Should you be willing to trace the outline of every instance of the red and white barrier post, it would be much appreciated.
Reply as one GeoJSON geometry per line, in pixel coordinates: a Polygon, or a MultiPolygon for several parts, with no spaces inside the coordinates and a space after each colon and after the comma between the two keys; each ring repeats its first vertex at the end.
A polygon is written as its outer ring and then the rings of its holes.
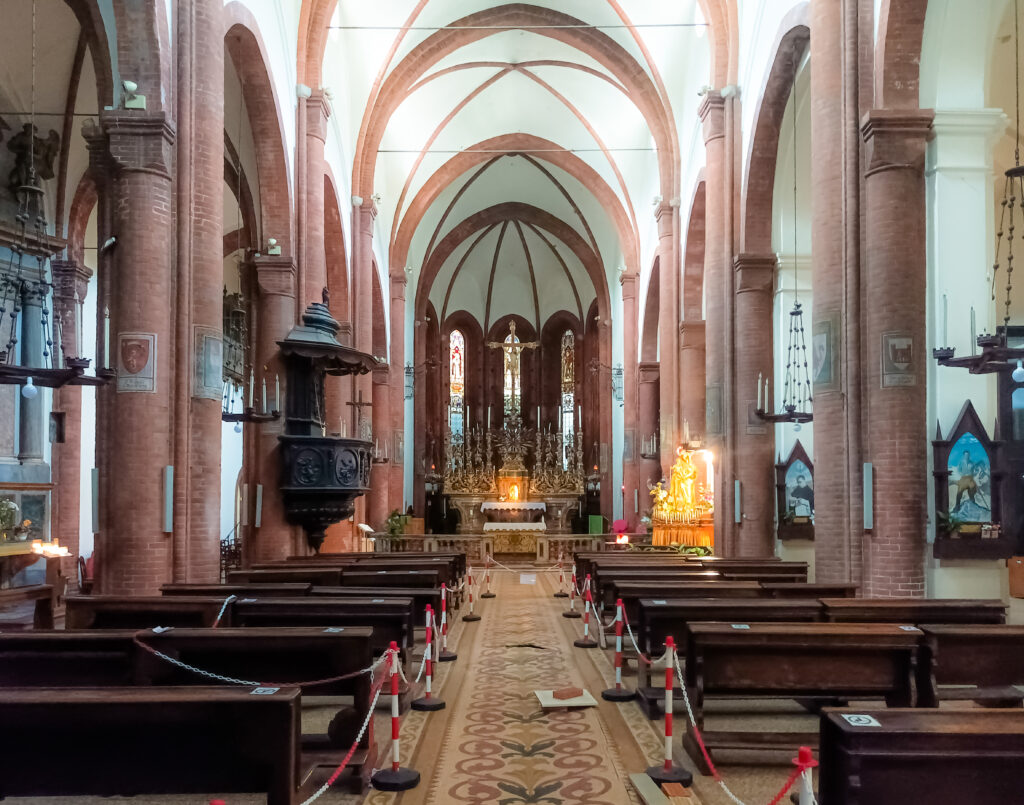
{"type": "Polygon", "coordinates": [[[616,635],[614,664],[615,670],[615,687],[602,691],[602,699],[619,702],[632,700],[636,697],[636,693],[623,687],[622,682],[622,662],[624,613],[622,599],[617,599],[616,606],[615,631],[616,635]]]}
{"type": "Polygon", "coordinates": [[[490,571],[491,557],[489,553],[487,553],[485,563],[485,591],[481,594],[480,599],[486,599],[495,598],[496,594],[492,592],[490,584],[490,571]]]}
{"type": "Polygon", "coordinates": [[[798,750],[798,756],[793,761],[800,771],[798,782],[798,805],[815,805],[816,801],[813,791],[812,769],[818,765],[818,761],[814,760],[812,749],[806,746],[801,746],[798,750]]]}
{"type": "Polygon", "coordinates": [[[557,592],[555,592],[553,597],[558,598],[566,598],[569,594],[565,590],[565,579],[563,565],[563,553],[559,552],[558,565],[559,579],[558,584],[559,588],[557,592]]]}
{"type": "Polygon", "coordinates": [[[379,790],[390,791],[402,791],[411,789],[420,783],[420,773],[410,768],[400,767],[400,743],[399,690],[399,654],[396,641],[392,641],[389,648],[390,660],[390,678],[392,725],[392,761],[391,768],[378,770],[371,778],[372,785],[379,790]]]}
{"type": "Polygon", "coordinates": [[[678,783],[689,787],[692,783],[692,774],[685,769],[674,764],[672,749],[674,672],[676,648],[673,637],[669,635],[666,639],[665,668],[665,700],[664,704],[665,722],[665,751],[663,765],[649,767],[646,771],[647,775],[660,785],[666,783],[678,783]]]}
{"type": "Polygon", "coordinates": [[[437,655],[437,662],[450,662],[457,659],[457,654],[448,650],[447,642],[448,630],[447,605],[447,590],[446,585],[442,582],[441,589],[441,616],[440,629],[441,641],[440,650],[437,655]]]}
{"type": "Polygon", "coordinates": [[[573,563],[570,580],[569,605],[569,610],[562,613],[563,617],[568,618],[580,618],[581,614],[576,610],[575,605],[577,584],[576,577],[576,567],[573,563]]]}
{"type": "Polygon", "coordinates": [[[474,587],[472,571],[472,567],[470,567],[467,574],[468,596],[468,613],[462,616],[463,622],[475,622],[481,620],[481,616],[474,613],[474,587]]]}
{"type": "Polygon", "coordinates": [[[426,642],[424,659],[425,683],[424,696],[411,702],[412,709],[423,711],[437,711],[445,708],[446,704],[443,700],[432,697],[433,651],[434,643],[433,638],[434,622],[434,613],[431,604],[426,604],[426,642]]]}
{"type": "MultiPolygon", "coordinates": [[[[583,616],[584,626],[584,630],[583,637],[574,641],[574,646],[589,649],[598,647],[598,643],[590,636],[590,616],[592,607],[591,578],[589,574],[587,574],[583,589],[584,601],[584,612],[583,616]]],[[[596,626],[600,629],[600,623],[596,626]]]]}

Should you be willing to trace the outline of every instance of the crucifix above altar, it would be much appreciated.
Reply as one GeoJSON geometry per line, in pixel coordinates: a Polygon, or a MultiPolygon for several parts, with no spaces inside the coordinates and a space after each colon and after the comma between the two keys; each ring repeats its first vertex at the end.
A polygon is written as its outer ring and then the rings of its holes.
{"type": "Polygon", "coordinates": [[[510,420],[519,420],[522,414],[521,395],[521,353],[527,349],[537,349],[541,343],[537,341],[527,342],[521,342],[516,335],[515,321],[510,321],[509,326],[509,333],[503,342],[487,342],[486,347],[493,349],[502,349],[504,357],[504,368],[503,372],[505,399],[504,421],[507,429],[510,420]]]}

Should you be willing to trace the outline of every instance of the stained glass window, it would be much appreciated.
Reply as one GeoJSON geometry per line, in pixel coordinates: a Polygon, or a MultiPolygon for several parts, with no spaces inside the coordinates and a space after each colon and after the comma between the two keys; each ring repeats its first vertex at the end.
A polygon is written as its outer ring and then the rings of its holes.
{"type": "Polygon", "coordinates": [[[561,422],[563,438],[562,462],[564,471],[569,468],[573,459],[574,449],[575,417],[576,412],[575,397],[575,341],[573,332],[568,330],[562,335],[561,346],[561,422]]]}
{"type": "MultiPolygon", "coordinates": [[[[502,351],[504,356],[504,372],[503,395],[505,420],[520,419],[521,415],[521,375],[520,350],[506,349],[502,351]]],[[[519,343],[520,339],[510,333],[504,340],[505,344],[519,343]]]]}
{"type": "Polygon", "coordinates": [[[460,330],[453,330],[450,335],[449,342],[449,382],[450,390],[449,413],[449,426],[452,434],[462,434],[463,430],[465,399],[465,339],[460,330]]]}

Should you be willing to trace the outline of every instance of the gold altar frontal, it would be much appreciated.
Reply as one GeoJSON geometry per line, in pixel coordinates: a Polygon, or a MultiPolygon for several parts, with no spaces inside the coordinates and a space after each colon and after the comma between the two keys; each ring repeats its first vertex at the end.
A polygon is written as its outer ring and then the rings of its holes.
{"type": "Polygon", "coordinates": [[[544,531],[520,531],[487,531],[486,536],[492,540],[493,554],[530,554],[531,558],[537,554],[537,543],[538,537],[547,536],[544,531]]]}
{"type": "Polygon", "coordinates": [[[662,524],[654,523],[652,529],[652,544],[658,546],[679,545],[713,547],[714,539],[714,532],[713,523],[671,524],[662,524]]]}

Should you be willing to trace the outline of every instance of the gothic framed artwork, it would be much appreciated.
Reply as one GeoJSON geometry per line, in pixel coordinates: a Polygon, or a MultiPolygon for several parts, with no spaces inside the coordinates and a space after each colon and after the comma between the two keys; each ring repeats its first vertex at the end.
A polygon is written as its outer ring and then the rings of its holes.
{"type": "Polygon", "coordinates": [[[917,383],[915,346],[912,334],[905,331],[884,332],[881,337],[881,384],[883,388],[892,388],[913,386],[917,383]]]}
{"type": "Polygon", "coordinates": [[[134,392],[154,393],[156,389],[156,364],[157,336],[152,333],[118,333],[117,365],[117,393],[134,392]]]}
{"type": "Polygon", "coordinates": [[[812,331],[812,381],[815,393],[839,390],[839,313],[829,313],[822,319],[814,321],[812,331]]]}
{"type": "Polygon", "coordinates": [[[795,539],[814,539],[814,464],[802,444],[797,440],[786,459],[775,464],[778,520],[777,535],[780,540],[795,539]]]}
{"type": "Polygon", "coordinates": [[[985,559],[1008,558],[1013,552],[1012,540],[1002,531],[1001,522],[1000,490],[1002,475],[999,458],[1000,442],[990,439],[969,399],[964,405],[952,429],[943,439],[940,427],[933,442],[933,475],[935,491],[935,532],[934,555],[938,558],[962,558],[985,559]]]}
{"type": "Polygon", "coordinates": [[[223,340],[215,329],[203,326],[194,326],[194,343],[193,396],[198,398],[220,400],[224,390],[223,351],[223,340]]]}

